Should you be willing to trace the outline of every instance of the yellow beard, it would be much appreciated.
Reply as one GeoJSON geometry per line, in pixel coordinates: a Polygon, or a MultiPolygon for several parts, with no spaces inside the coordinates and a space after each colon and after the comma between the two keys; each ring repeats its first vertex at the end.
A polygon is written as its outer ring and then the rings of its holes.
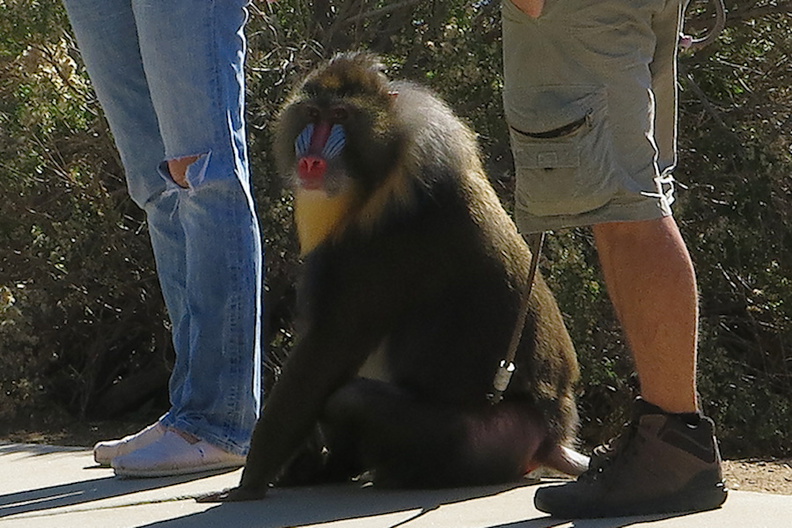
{"type": "Polygon", "coordinates": [[[355,201],[354,193],[350,192],[342,193],[336,196],[328,196],[323,190],[313,190],[299,189],[295,192],[294,207],[295,220],[301,248],[301,255],[307,255],[320,244],[335,233],[342,231],[345,224],[349,219],[351,210],[355,201]]]}

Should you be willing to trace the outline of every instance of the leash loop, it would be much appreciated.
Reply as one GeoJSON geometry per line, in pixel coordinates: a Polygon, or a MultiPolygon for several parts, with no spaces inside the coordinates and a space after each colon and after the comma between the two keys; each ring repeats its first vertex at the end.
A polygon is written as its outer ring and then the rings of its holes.
{"type": "MultiPolygon", "coordinates": [[[[716,17],[714,26],[706,35],[700,38],[695,38],[684,33],[680,34],[679,43],[682,48],[693,51],[699,50],[713,43],[718,37],[725,27],[726,19],[726,10],[724,0],[709,0],[714,5],[716,17]]],[[[685,11],[689,5],[688,3],[684,8],[685,11]]]]}

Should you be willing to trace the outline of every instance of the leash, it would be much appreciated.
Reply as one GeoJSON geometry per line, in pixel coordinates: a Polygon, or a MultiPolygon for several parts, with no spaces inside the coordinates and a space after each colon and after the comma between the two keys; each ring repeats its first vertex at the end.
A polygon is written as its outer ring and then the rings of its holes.
{"type": "Polygon", "coordinates": [[[544,240],[545,232],[528,235],[528,242],[531,253],[531,258],[528,276],[528,281],[523,292],[520,305],[520,309],[508,349],[505,358],[500,363],[493,379],[492,390],[486,395],[488,402],[494,405],[500,402],[503,398],[503,394],[508,386],[515,368],[514,360],[521,340],[529,308],[530,298],[535,280],[538,267],[539,256],[544,240]]]}
{"type": "MultiPolygon", "coordinates": [[[[718,37],[725,27],[726,19],[726,9],[724,4],[724,0],[710,0],[714,6],[716,15],[715,24],[711,30],[703,37],[699,38],[695,38],[689,35],[682,33],[679,40],[681,47],[688,50],[695,51],[703,48],[714,42],[718,37]]],[[[690,4],[686,4],[683,10],[687,10],[690,4]]]]}

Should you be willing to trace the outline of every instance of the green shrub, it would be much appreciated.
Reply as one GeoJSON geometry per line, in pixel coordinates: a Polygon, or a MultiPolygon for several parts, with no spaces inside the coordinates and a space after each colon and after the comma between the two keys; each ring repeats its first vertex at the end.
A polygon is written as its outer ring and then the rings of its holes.
{"type": "MultiPolygon", "coordinates": [[[[127,197],[118,157],[57,0],[6,0],[0,13],[0,419],[5,424],[53,413],[74,417],[118,417],[147,404],[156,413],[166,404],[167,369],[172,357],[167,320],[155,276],[144,218],[127,197]]],[[[702,324],[699,379],[702,405],[717,421],[726,456],[779,455],[792,453],[792,356],[787,348],[792,336],[792,265],[790,119],[792,92],[790,16],[759,0],[729,4],[729,25],[716,45],[681,59],[681,125],[676,214],[696,264],[701,292],[702,324]]],[[[501,106],[499,2],[417,1],[282,0],[276,4],[252,3],[249,27],[248,94],[252,167],[266,248],[267,284],[268,379],[270,383],[293,340],[293,287],[298,261],[291,218],[291,200],[274,171],[270,150],[272,118],[297,77],[336,50],[366,47],[384,55],[393,75],[421,81],[435,89],[477,130],[493,183],[509,209],[513,185],[512,161],[501,106]]],[[[590,231],[581,228],[550,236],[541,265],[559,300],[578,350],[583,376],[581,390],[582,438],[587,445],[600,442],[620,430],[638,383],[599,273],[590,231]]],[[[705,9],[692,13],[691,28],[708,25],[705,9]]]]}

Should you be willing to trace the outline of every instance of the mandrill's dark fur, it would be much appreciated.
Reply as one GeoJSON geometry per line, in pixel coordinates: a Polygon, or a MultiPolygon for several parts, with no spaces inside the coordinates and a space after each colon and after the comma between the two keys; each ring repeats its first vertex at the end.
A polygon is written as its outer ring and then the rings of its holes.
{"type": "Polygon", "coordinates": [[[530,469],[545,464],[576,474],[585,469],[586,459],[571,451],[577,420],[573,387],[579,375],[573,348],[553,296],[541,278],[537,279],[516,360],[517,369],[502,402],[493,406],[486,400],[497,366],[504,357],[517,317],[521,293],[526,287],[530,252],[499,202],[484,173],[473,133],[435,96],[414,84],[387,81],[375,56],[357,53],[339,55],[309,75],[286,104],[279,119],[275,151],[280,170],[295,185],[295,215],[304,257],[299,306],[302,322],[299,340],[267,401],[254,435],[240,487],[221,497],[230,500],[260,497],[283,472],[287,483],[303,477],[294,473],[306,460],[306,446],[324,442],[322,476],[347,477],[369,470],[375,482],[398,486],[450,486],[492,483],[517,479],[530,469]],[[310,188],[295,155],[295,139],[310,122],[342,125],[347,140],[343,153],[327,161],[320,189],[310,188]]]}

